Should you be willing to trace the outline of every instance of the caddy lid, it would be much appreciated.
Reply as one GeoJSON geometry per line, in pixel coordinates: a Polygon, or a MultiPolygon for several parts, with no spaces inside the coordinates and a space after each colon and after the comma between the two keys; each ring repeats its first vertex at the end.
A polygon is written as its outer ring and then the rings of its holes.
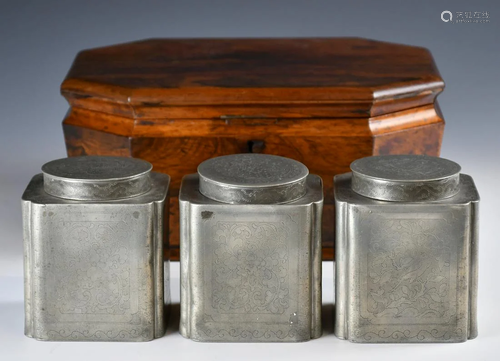
{"type": "Polygon", "coordinates": [[[413,202],[432,201],[451,197],[457,194],[459,190],[459,173],[461,168],[457,163],[443,158],[420,155],[388,155],[386,156],[374,156],[359,159],[351,163],[352,177],[351,187],[353,191],[363,196],[379,200],[413,202]]]}
{"type": "MultiPolygon", "coordinates": [[[[60,89],[72,106],[119,116],[122,120],[135,119],[138,124],[152,125],[163,120],[195,119],[282,118],[348,118],[371,117],[431,104],[445,86],[429,51],[425,48],[358,38],[275,38],[271,39],[152,39],[85,50],[79,53],[60,89]]],[[[131,127],[137,124],[129,122],[131,127]]]]}
{"type": "Polygon", "coordinates": [[[300,198],[306,194],[306,179],[309,173],[307,167],[298,161],[283,157],[265,154],[235,154],[210,159],[200,164],[198,168],[199,180],[199,190],[204,196],[220,202],[234,204],[274,204],[291,202],[300,198]]]}
{"type": "Polygon", "coordinates": [[[139,159],[122,157],[106,156],[84,156],[78,157],[65,158],[49,162],[42,166],[45,192],[56,197],[75,200],[102,201],[115,200],[134,197],[148,192],[151,188],[150,172],[153,166],[149,163],[139,159]]]}

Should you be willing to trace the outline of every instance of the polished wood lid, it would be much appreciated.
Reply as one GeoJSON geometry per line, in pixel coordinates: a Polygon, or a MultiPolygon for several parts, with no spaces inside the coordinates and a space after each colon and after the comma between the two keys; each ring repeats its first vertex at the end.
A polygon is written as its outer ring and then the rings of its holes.
{"type": "Polygon", "coordinates": [[[153,39],[87,50],[79,53],[60,89],[72,106],[136,119],[279,118],[339,118],[355,118],[377,116],[432,103],[445,86],[428,49],[358,38],[283,38],[279,39],[153,39]]]}

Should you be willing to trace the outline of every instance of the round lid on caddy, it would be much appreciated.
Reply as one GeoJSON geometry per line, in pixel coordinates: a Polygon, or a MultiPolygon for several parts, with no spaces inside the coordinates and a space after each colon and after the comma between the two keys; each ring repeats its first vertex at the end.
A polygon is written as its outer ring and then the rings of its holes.
{"type": "Polygon", "coordinates": [[[216,201],[232,204],[275,204],[292,202],[306,195],[306,181],[309,171],[305,165],[292,159],[272,155],[247,153],[249,154],[237,154],[212,158],[200,164],[198,170],[200,180],[199,191],[205,196],[216,201]]]}
{"type": "Polygon", "coordinates": [[[53,196],[66,199],[85,201],[107,201],[125,199],[141,195],[149,191],[152,186],[150,176],[152,165],[148,162],[133,158],[109,156],[84,156],[78,157],[65,158],[49,162],[42,166],[45,192],[53,196]]]}
{"type": "Polygon", "coordinates": [[[374,156],[359,159],[351,163],[352,177],[351,189],[362,196],[385,201],[414,202],[433,201],[452,197],[458,193],[460,186],[460,172],[461,168],[457,163],[443,158],[421,155],[388,155],[384,156],[374,156]]]}

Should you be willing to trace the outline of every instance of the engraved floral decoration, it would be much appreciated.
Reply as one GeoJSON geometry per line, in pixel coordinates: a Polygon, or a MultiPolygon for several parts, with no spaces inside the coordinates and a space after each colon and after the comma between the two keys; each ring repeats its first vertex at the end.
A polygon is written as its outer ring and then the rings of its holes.
{"type": "Polygon", "coordinates": [[[59,311],[63,313],[90,314],[124,314],[128,312],[130,307],[130,284],[129,251],[119,234],[120,223],[116,222],[75,222],[70,225],[65,242],[72,247],[63,247],[55,256],[54,270],[56,295],[59,311]]]}
{"type": "Polygon", "coordinates": [[[289,307],[288,270],[288,250],[285,241],[284,225],[280,223],[261,223],[218,222],[215,228],[216,246],[214,250],[213,273],[213,283],[212,306],[221,313],[258,313],[281,314],[289,307]]]}
{"type": "Polygon", "coordinates": [[[450,249],[444,240],[435,235],[435,228],[439,221],[434,219],[426,220],[401,219],[397,220],[380,220],[377,226],[372,229],[368,261],[368,311],[376,317],[395,320],[405,318],[407,322],[409,317],[416,322],[420,319],[426,320],[440,318],[449,318],[449,305],[448,301],[450,264],[450,249]]]}

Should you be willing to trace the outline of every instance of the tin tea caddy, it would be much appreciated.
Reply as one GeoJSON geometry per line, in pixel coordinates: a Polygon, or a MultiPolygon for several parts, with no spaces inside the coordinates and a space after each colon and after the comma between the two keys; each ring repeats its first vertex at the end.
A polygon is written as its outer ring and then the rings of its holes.
{"type": "Polygon", "coordinates": [[[24,238],[25,310],[25,334],[38,340],[59,341],[146,341],[163,336],[165,329],[165,304],[170,303],[168,260],[163,260],[164,234],[165,229],[164,216],[170,179],[168,175],[151,172],[152,166],[147,162],[132,158],[87,156],[55,160],[42,166],[43,173],[33,177],[22,198],[24,238]]]}
{"type": "Polygon", "coordinates": [[[335,176],[336,236],[336,305],[335,334],[340,338],[356,342],[461,342],[477,337],[478,206],[479,196],[471,176],[460,174],[461,167],[454,162],[436,157],[412,155],[390,155],[358,159],[351,164],[352,173],[335,176]]]}
{"type": "Polygon", "coordinates": [[[180,332],[184,337],[199,341],[240,342],[255,342],[304,341],[321,336],[321,220],[323,201],[322,181],[318,176],[310,174],[303,164],[289,158],[260,154],[236,154],[209,159],[198,166],[198,173],[185,176],[180,188],[181,304],[180,332]]]}

